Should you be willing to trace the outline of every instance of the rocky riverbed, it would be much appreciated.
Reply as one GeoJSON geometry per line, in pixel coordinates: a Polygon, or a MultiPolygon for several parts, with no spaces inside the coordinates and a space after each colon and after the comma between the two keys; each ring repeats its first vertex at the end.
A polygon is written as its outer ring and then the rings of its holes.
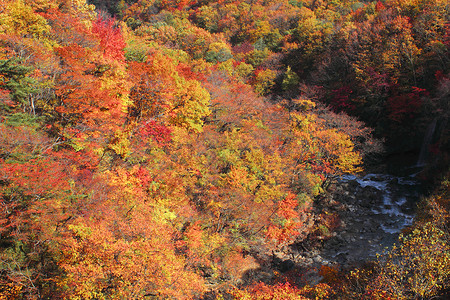
{"type": "Polygon", "coordinates": [[[386,247],[390,247],[398,240],[398,236],[402,229],[412,224],[414,216],[414,208],[420,196],[420,184],[412,177],[407,178],[376,174],[370,174],[360,178],[353,176],[344,176],[335,187],[332,201],[336,202],[338,214],[341,220],[341,225],[336,232],[335,236],[326,240],[321,251],[321,256],[326,260],[343,264],[350,264],[374,259],[377,253],[382,253],[386,247]]]}
{"type": "Polygon", "coordinates": [[[340,221],[339,227],[319,244],[308,245],[302,244],[292,245],[274,253],[274,258],[282,269],[298,267],[308,270],[308,274],[304,274],[307,283],[312,284],[319,282],[321,278],[317,272],[321,265],[338,265],[348,267],[360,264],[375,259],[377,253],[381,253],[398,241],[398,237],[402,230],[413,223],[416,204],[421,195],[419,182],[412,177],[399,177],[381,174],[369,174],[363,177],[349,176],[343,176],[341,180],[331,187],[327,207],[331,213],[337,215],[340,221]]]}

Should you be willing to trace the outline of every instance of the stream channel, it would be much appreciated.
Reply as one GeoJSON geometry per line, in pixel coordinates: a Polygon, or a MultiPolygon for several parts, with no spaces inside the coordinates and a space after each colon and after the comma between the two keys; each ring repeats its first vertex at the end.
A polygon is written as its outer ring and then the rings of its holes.
{"type": "MultiPolygon", "coordinates": [[[[369,174],[359,177],[352,175],[344,175],[331,189],[330,212],[339,216],[340,225],[330,238],[325,239],[320,247],[293,246],[273,254],[284,264],[292,267],[296,266],[308,270],[317,270],[322,265],[354,266],[375,259],[377,253],[382,253],[397,243],[399,235],[403,228],[412,224],[414,219],[415,209],[422,194],[420,182],[412,176],[402,177],[384,174],[369,174]]],[[[316,283],[321,279],[317,272],[312,271],[307,280],[310,284],[316,283]]]]}
{"type": "Polygon", "coordinates": [[[334,200],[342,206],[338,213],[342,223],[335,236],[325,241],[321,254],[324,259],[341,264],[354,263],[374,259],[377,253],[381,253],[398,241],[398,237],[402,229],[412,224],[414,219],[414,209],[421,195],[419,182],[412,177],[399,177],[383,174],[369,174],[361,178],[351,175],[343,176],[337,185],[334,194],[334,200]]]}

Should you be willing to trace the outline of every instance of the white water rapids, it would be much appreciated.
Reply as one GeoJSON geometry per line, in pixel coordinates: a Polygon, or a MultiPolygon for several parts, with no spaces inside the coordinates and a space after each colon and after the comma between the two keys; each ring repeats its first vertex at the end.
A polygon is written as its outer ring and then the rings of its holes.
{"type": "MultiPolygon", "coordinates": [[[[380,227],[387,233],[394,234],[400,232],[404,227],[412,225],[414,217],[411,204],[416,201],[419,195],[417,190],[418,182],[412,177],[396,177],[391,175],[381,174],[369,174],[361,178],[359,178],[353,175],[346,175],[341,178],[342,182],[356,181],[361,188],[372,187],[378,190],[382,193],[382,202],[374,204],[376,205],[370,209],[376,215],[383,215],[387,217],[380,219],[380,227]]],[[[357,199],[360,201],[364,201],[364,199],[357,199]]]]}
{"type": "MultiPolygon", "coordinates": [[[[408,177],[400,177],[384,174],[368,174],[364,176],[344,175],[330,190],[330,198],[327,205],[327,213],[336,216],[339,221],[338,227],[326,237],[322,241],[321,245],[315,244],[309,244],[308,240],[299,244],[294,244],[271,254],[282,263],[291,266],[297,265],[310,271],[323,265],[334,265],[349,266],[374,260],[376,259],[377,254],[381,254],[392,247],[394,243],[398,243],[398,238],[402,230],[413,223],[416,205],[421,195],[420,183],[412,176],[408,177]]],[[[314,284],[320,281],[321,277],[317,274],[311,271],[307,283],[314,284]]]]}
{"type": "MultiPolygon", "coordinates": [[[[398,238],[402,230],[413,223],[416,205],[421,195],[421,185],[413,176],[405,177],[400,177],[384,174],[368,174],[364,176],[345,175],[334,185],[330,191],[331,198],[328,203],[328,213],[339,217],[340,225],[329,236],[325,238],[319,247],[315,246],[309,247],[308,242],[296,245],[272,254],[282,262],[303,267],[307,270],[313,270],[323,265],[332,265],[351,266],[369,261],[376,260],[376,255],[381,254],[392,247],[393,243],[398,243],[398,238]]],[[[313,285],[319,282],[323,278],[313,271],[306,271],[306,282],[313,285]]]]}
{"type": "Polygon", "coordinates": [[[342,264],[365,261],[375,259],[377,253],[381,253],[398,241],[398,237],[402,230],[413,223],[416,204],[420,197],[420,183],[412,177],[400,177],[384,174],[368,174],[360,177],[349,175],[342,176],[336,187],[333,197],[337,204],[336,209],[341,221],[341,225],[336,231],[334,236],[324,241],[324,246],[320,254],[323,259],[331,263],[336,262],[342,264]]]}

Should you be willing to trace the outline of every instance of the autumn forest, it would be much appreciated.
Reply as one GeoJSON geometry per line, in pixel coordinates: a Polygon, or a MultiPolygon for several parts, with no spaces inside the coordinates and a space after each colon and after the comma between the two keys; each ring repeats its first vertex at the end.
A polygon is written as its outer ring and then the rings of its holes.
{"type": "Polygon", "coordinates": [[[248,300],[293,299],[445,299],[450,293],[450,128],[450,4],[445,0],[95,0],[0,0],[0,299],[244,299],[248,300]],[[394,246],[372,260],[353,264],[317,264],[310,269],[293,264],[288,266],[282,254],[293,247],[315,252],[343,226],[338,207],[343,207],[336,196],[342,176],[396,171],[411,176],[421,184],[422,195],[415,205],[414,221],[403,229],[394,246]]]}

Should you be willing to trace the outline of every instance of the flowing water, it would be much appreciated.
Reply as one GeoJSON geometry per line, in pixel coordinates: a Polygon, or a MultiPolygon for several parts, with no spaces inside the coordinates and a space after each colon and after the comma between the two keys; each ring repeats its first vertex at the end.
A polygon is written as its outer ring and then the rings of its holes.
{"type": "Polygon", "coordinates": [[[420,152],[416,166],[418,167],[422,167],[425,165],[428,155],[429,149],[428,149],[431,143],[434,134],[436,130],[437,121],[436,117],[429,125],[427,128],[421,148],[420,152]]]}
{"type": "MultiPolygon", "coordinates": [[[[413,177],[407,178],[381,174],[369,174],[360,179],[355,176],[343,176],[342,181],[355,180],[364,191],[364,187],[373,187],[382,193],[382,202],[376,203],[371,209],[375,217],[381,214],[380,222],[380,226],[386,233],[393,234],[400,232],[403,228],[412,224],[414,217],[412,205],[415,203],[419,196],[419,192],[418,188],[419,184],[413,177]]],[[[359,201],[364,202],[364,195],[361,195],[359,201]]]]}
{"type": "Polygon", "coordinates": [[[306,283],[313,285],[319,282],[322,278],[317,271],[321,265],[336,264],[343,266],[350,266],[376,259],[376,255],[384,252],[398,242],[398,238],[402,230],[413,223],[417,203],[421,196],[421,184],[412,176],[402,177],[384,174],[369,174],[361,177],[350,175],[342,176],[339,182],[334,185],[328,213],[339,216],[341,223],[332,236],[325,239],[321,247],[311,246],[307,244],[298,244],[286,249],[273,253],[274,257],[280,261],[280,265],[298,266],[305,269],[302,279],[306,283]]]}
{"type": "Polygon", "coordinates": [[[375,258],[377,253],[381,253],[387,248],[391,247],[397,240],[403,228],[412,224],[414,219],[414,209],[420,197],[420,184],[412,177],[400,177],[384,174],[369,174],[362,177],[347,175],[342,177],[335,195],[336,200],[341,204],[339,214],[343,224],[335,236],[324,242],[324,248],[321,254],[324,259],[331,262],[344,263],[360,262],[375,258]]]}

